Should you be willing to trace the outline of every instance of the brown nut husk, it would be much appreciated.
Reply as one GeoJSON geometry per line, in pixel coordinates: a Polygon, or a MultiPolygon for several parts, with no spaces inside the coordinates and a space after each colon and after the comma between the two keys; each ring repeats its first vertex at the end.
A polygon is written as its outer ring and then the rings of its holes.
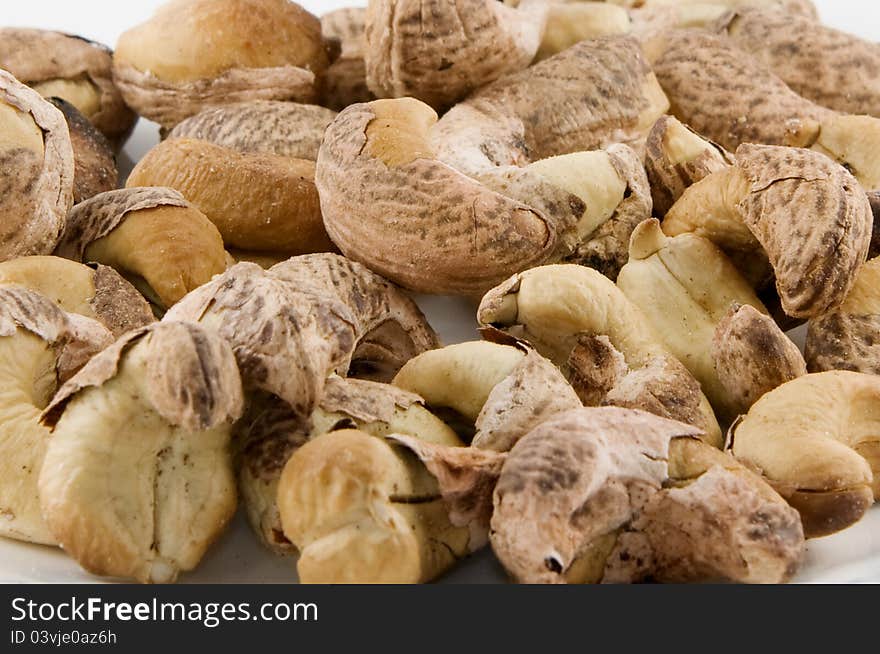
{"type": "Polygon", "coordinates": [[[541,40],[546,16],[546,4],[541,0],[523,0],[517,9],[492,0],[462,0],[452,3],[442,0],[375,0],[369,3],[366,15],[365,48],[364,52],[368,87],[379,98],[414,97],[439,110],[452,105],[474,90],[507,74],[525,69],[533,60],[541,40]]]}
{"type": "Polygon", "coordinates": [[[318,98],[319,78],[328,65],[318,19],[297,4],[286,0],[179,0],[162,5],[148,21],[120,35],[113,61],[114,78],[126,102],[140,114],[167,129],[208,107],[249,100],[289,100],[308,103],[318,98]]]}
{"type": "Polygon", "coordinates": [[[117,188],[119,177],[114,153],[111,144],[104,135],[100,132],[70,103],[60,98],[53,97],[48,100],[64,114],[69,130],[74,158],[74,174],[73,203],[77,204],[98,194],[117,188]]]}
{"type": "Polygon", "coordinates": [[[718,29],[730,37],[737,46],[753,55],[797,93],[820,105],[845,113],[880,117],[880,45],[829,27],[809,18],[756,8],[738,10],[727,15],[720,22],[718,29]]]}
{"type": "Polygon", "coordinates": [[[333,247],[324,230],[315,179],[315,163],[304,159],[297,159],[270,154],[241,152],[204,141],[186,138],[172,138],[164,141],[149,151],[133,170],[127,182],[128,186],[166,186],[177,190],[215,224],[227,245],[244,249],[283,252],[288,255],[327,251],[333,247]]]}
{"type": "Polygon", "coordinates": [[[49,254],[55,246],[64,228],[66,215],[73,202],[74,156],[68,129],[63,114],[33,90],[22,84],[4,70],[0,70],[0,162],[3,170],[4,191],[0,198],[0,261],[33,254],[49,254]]]}
{"type": "Polygon", "coordinates": [[[713,173],[721,171],[734,163],[733,156],[722,148],[704,139],[672,116],[662,116],[655,124],[647,138],[645,167],[652,194],[654,215],[663,217],[681,196],[686,189],[713,173]]]}
{"type": "Polygon", "coordinates": [[[45,97],[58,97],[70,103],[116,146],[121,146],[133,127],[137,117],[126,105],[112,78],[112,51],[104,45],[76,36],[46,30],[15,28],[0,28],[0,66],[45,97]]]}
{"type": "Polygon", "coordinates": [[[754,143],[811,148],[828,156],[849,169],[866,190],[880,188],[880,159],[875,155],[880,141],[880,123],[876,118],[839,113],[818,105],[797,94],[760,62],[740,49],[728,38],[697,30],[673,30],[661,32],[644,46],[657,76],[673,107],[672,113],[699,133],[731,151],[745,143],[754,143]]]}
{"type": "Polygon", "coordinates": [[[495,327],[527,341],[561,369],[580,397],[587,404],[610,404],[643,410],[694,425],[704,432],[707,442],[720,447],[722,441],[720,428],[710,405],[693,376],[666,348],[645,317],[610,280],[591,269],[574,265],[555,265],[536,268],[514,276],[485,295],[478,310],[478,320],[481,325],[495,327]]]}
{"type": "Polygon", "coordinates": [[[148,325],[155,320],[149,304],[137,290],[111,267],[99,264],[89,266],[56,256],[32,256],[14,259],[0,264],[0,286],[13,285],[22,286],[38,293],[55,303],[62,310],[70,314],[76,314],[99,322],[117,338],[126,332],[148,325]]]}
{"type": "Polygon", "coordinates": [[[65,232],[56,250],[57,255],[77,261],[94,261],[114,267],[161,310],[167,309],[190,291],[208,282],[215,275],[225,271],[226,263],[222,240],[216,228],[200,211],[188,204],[182,195],[170,188],[151,187],[122,189],[100,194],[74,207],[69,214],[65,232]]]}
{"type": "Polygon", "coordinates": [[[244,153],[263,153],[299,159],[316,160],[324,131],[336,116],[335,112],[321,107],[290,102],[261,100],[261,101],[245,102],[207,109],[181,122],[170,131],[169,138],[196,139],[244,153]]]}
{"type": "Polygon", "coordinates": [[[766,394],[752,406],[747,416],[735,426],[732,435],[732,452],[740,460],[760,473],[801,515],[807,537],[823,536],[844,529],[860,519],[880,493],[880,443],[877,439],[880,401],[880,380],[876,376],[847,371],[831,371],[802,376],[766,394]]]}
{"type": "MultiPolygon", "coordinates": [[[[632,303],[639,308],[663,343],[697,380],[723,424],[728,424],[740,413],[741,407],[730,395],[723,376],[719,374],[713,354],[713,343],[718,327],[726,316],[732,303],[750,305],[763,314],[768,313],[750,285],[721,251],[708,240],[693,234],[683,234],[670,239],[664,235],[657,220],[651,219],[638,226],[631,237],[629,262],[622,269],[617,281],[618,286],[632,303]]],[[[760,366],[767,363],[763,358],[753,363],[760,366]]]]}
{"type": "Polygon", "coordinates": [[[453,345],[423,353],[407,362],[395,376],[393,384],[421,396],[429,407],[443,416],[444,410],[451,410],[474,432],[470,442],[473,447],[506,453],[528,431],[556,413],[582,406],[578,396],[553,364],[526,345],[511,346],[487,342],[470,342],[453,345]]]}
{"type": "Polygon", "coordinates": [[[761,396],[783,384],[807,373],[806,363],[799,349],[783,332],[772,318],[749,305],[741,306],[734,303],[725,317],[717,324],[711,348],[711,353],[718,378],[727,395],[728,403],[737,414],[744,414],[761,396]]]}
{"type": "Polygon", "coordinates": [[[158,323],[129,334],[96,357],[61,389],[43,415],[43,421],[53,432],[39,480],[41,508],[51,533],[71,556],[91,573],[157,583],[174,581],[179,572],[193,569],[233,516],[236,504],[235,482],[229,442],[233,422],[241,415],[243,404],[241,384],[230,346],[197,325],[180,323],[158,323]]]}
{"type": "Polygon", "coordinates": [[[322,396],[326,378],[335,371],[378,381],[389,381],[405,361],[426,350],[438,347],[437,337],[413,301],[388,282],[359,265],[337,255],[325,254],[292,258],[265,271],[255,264],[240,263],[187,296],[165,315],[165,319],[199,322],[218,333],[232,344],[246,388],[250,391],[263,391],[283,399],[301,421],[309,416],[322,396]]]}
{"type": "Polygon", "coordinates": [[[663,224],[663,231],[670,235],[692,232],[706,236],[727,252],[743,267],[743,252],[747,260],[763,250],[775,275],[775,283],[784,311],[789,316],[803,318],[819,315],[841,304],[852,286],[857,270],[866,260],[872,232],[873,217],[867,197],[852,175],[823,155],[805,149],[770,146],[744,145],[737,149],[735,166],[711,175],[689,188],[667,214],[663,224]]]}
{"type": "Polygon", "coordinates": [[[278,503],[285,534],[301,550],[297,568],[302,583],[418,583],[432,580],[485,542],[485,529],[473,528],[486,513],[468,507],[485,505],[486,488],[492,488],[504,455],[470,448],[446,448],[399,436],[383,440],[358,430],[345,429],[314,438],[296,451],[286,465],[278,488],[278,503]]]}
{"type": "Polygon", "coordinates": [[[843,303],[833,311],[813,318],[809,320],[805,348],[805,355],[810,372],[819,372],[833,370],[849,370],[863,373],[880,374],[880,284],[880,259],[873,258],[860,268],[852,288],[843,303]]]}
{"type": "Polygon", "coordinates": [[[345,428],[354,428],[378,437],[394,434],[411,435],[430,443],[460,448],[462,443],[451,429],[422,406],[422,398],[387,384],[339,377],[334,375],[327,379],[322,396],[314,412],[306,421],[299,419],[286,403],[273,396],[263,396],[252,401],[245,416],[236,429],[238,439],[243,443],[238,463],[240,491],[250,524],[264,545],[279,554],[292,554],[296,549],[284,534],[276,500],[281,473],[290,456],[307,441],[322,434],[345,428]]]}
{"type": "Polygon", "coordinates": [[[350,7],[329,12],[321,17],[322,34],[327,41],[338,42],[341,47],[340,55],[329,67],[325,73],[321,99],[321,104],[334,110],[340,111],[349,105],[374,100],[375,96],[367,86],[364,52],[366,46],[365,27],[367,9],[360,7],[350,7]]]}
{"type": "Polygon", "coordinates": [[[46,297],[21,286],[3,285],[0,289],[0,417],[0,528],[0,535],[20,540],[45,544],[57,544],[41,515],[37,482],[50,436],[49,431],[40,424],[40,414],[63,381],[81,367],[89,357],[113,342],[111,334],[95,321],[67,314],[46,297]]]}

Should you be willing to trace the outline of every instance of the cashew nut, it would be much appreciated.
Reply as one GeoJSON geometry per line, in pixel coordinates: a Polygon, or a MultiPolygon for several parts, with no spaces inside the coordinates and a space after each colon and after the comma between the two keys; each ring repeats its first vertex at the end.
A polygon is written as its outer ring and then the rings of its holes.
{"type": "Polygon", "coordinates": [[[340,55],[330,66],[325,73],[321,99],[321,104],[338,111],[352,104],[371,101],[376,98],[367,86],[365,56],[366,38],[365,34],[366,8],[350,7],[329,12],[321,17],[322,34],[325,41],[340,42],[340,55]]]}

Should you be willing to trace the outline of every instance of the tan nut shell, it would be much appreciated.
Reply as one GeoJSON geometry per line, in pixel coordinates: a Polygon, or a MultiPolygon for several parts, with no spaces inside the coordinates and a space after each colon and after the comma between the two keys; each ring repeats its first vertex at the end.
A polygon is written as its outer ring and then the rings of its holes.
{"type": "Polygon", "coordinates": [[[830,370],[845,370],[873,374],[880,374],[880,296],[880,258],[873,258],[859,269],[852,289],[841,306],[826,314],[812,318],[808,324],[805,351],[808,367],[812,373],[830,370]]]}
{"type": "Polygon", "coordinates": [[[174,580],[180,570],[192,570],[235,513],[236,497],[229,443],[232,422],[241,415],[243,400],[240,381],[230,346],[195,324],[158,323],[128,335],[93,359],[61,389],[42,417],[53,433],[40,478],[41,505],[50,530],[69,554],[91,573],[137,579],[142,582],[166,582],[174,580]]]}
{"type": "Polygon", "coordinates": [[[581,403],[574,391],[554,365],[529,347],[523,346],[515,347],[486,342],[469,342],[426,352],[405,363],[394,379],[394,385],[419,394],[431,408],[447,407],[454,410],[476,428],[472,443],[472,447],[503,452],[508,451],[522,436],[549,417],[562,411],[580,407],[581,403]]]}
{"type": "Polygon", "coordinates": [[[546,15],[546,6],[543,0],[525,0],[515,9],[493,0],[375,0],[369,3],[366,16],[365,55],[368,88],[378,97],[414,97],[438,109],[450,106],[474,90],[508,73],[525,69],[532,61],[540,43],[546,15]]]}
{"type": "Polygon", "coordinates": [[[352,104],[371,101],[376,98],[368,88],[366,77],[366,64],[364,60],[366,9],[361,7],[350,7],[329,12],[321,17],[322,34],[326,40],[338,41],[341,46],[341,54],[329,67],[325,73],[321,99],[321,104],[338,111],[352,104]]]}
{"type": "Polygon", "coordinates": [[[66,215],[72,204],[74,177],[74,156],[68,129],[63,114],[34,91],[19,82],[7,72],[0,70],[0,109],[5,109],[0,120],[21,120],[21,124],[32,123],[42,134],[42,147],[38,152],[25,143],[19,143],[14,125],[0,124],[0,134],[4,135],[0,149],[0,163],[4,172],[4,191],[0,197],[0,261],[33,254],[50,254],[64,229],[66,215]],[[7,129],[13,130],[6,136],[7,129]]]}
{"type": "Polygon", "coordinates": [[[717,325],[712,343],[711,352],[718,378],[726,392],[729,406],[737,413],[744,414],[760,397],[781,385],[807,373],[806,363],[799,349],[782,331],[772,319],[752,306],[734,304],[728,313],[717,325]]]}
{"type": "Polygon", "coordinates": [[[779,387],[761,398],[734,430],[732,451],[736,457],[759,472],[801,514],[806,535],[812,537],[834,533],[858,521],[880,493],[880,476],[877,472],[880,455],[877,438],[880,400],[880,380],[876,376],[846,371],[832,371],[802,376],[779,387]]]}
{"type": "Polygon", "coordinates": [[[324,230],[318,196],[314,183],[315,165],[310,161],[260,153],[244,153],[195,139],[174,138],[164,141],[149,151],[133,170],[127,181],[128,186],[164,186],[176,189],[217,226],[226,244],[245,249],[301,254],[330,250],[332,246],[324,230]]]}
{"type": "Polygon", "coordinates": [[[253,100],[286,100],[310,102],[317,98],[317,78],[328,65],[317,19],[295,3],[284,0],[178,0],[161,6],[150,20],[122,34],[119,39],[113,63],[114,78],[127,103],[142,115],[168,128],[210,106],[253,100]]]}
{"type": "Polygon", "coordinates": [[[116,338],[128,331],[145,326],[155,320],[149,305],[135,288],[109,266],[100,265],[88,266],[63,258],[51,256],[20,257],[0,264],[0,285],[17,285],[26,287],[55,302],[63,311],[83,316],[101,322],[116,338]]]}
{"type": "Polygon", "coordinates": [[[324,132],[336,115],[333,111],[318,106],[276,101],[263,100],[228,105],[205,110],[181,122],[172,129],[168,137],[197,139],[242,152],[271,154],[299,159],[316,160],[324,132]]]}
{"type": "Polygon", "coordinates": [[[11,28],[0,28],[0,68],[7,70],[23,82],[46,96],[58,96],[74,105],[100,131],[118,147],[131,130],[137,117],[125,104],[112,79],[112,52],[104,46],[80,37],[56,32],[33,29],[11,28]]]}
{"type": "Polygon", "coordinates": [[[42,295],[20,286],[3,285],[0,289],[0,394],[3,398],[0,413],[2,424],[0,435],[0,535],[26,541],[47,544],[56,544],[44,521],[40,510],[37,481],[49,439],[49,431],[40,424],[40,413],[62,382],[79,368],[88,358],[112,342],[110,333],[96,322],[67,314],[42,295]]]}
{"type": "Polygon", "coordinates": [[[205,283],[225,269],[225,253],[220,235],[212,223],[199,211],[188,204],[181,194],[169,188],[146,187],[122,189],[103,193],[75,206],[68,215],[67,228],[55,252],[60,256],[79,261],[97,261],[111,266],[133,279],[135,284],[146,283],[144,293],[163,308],[168,308],[190,291],[205,283]]]}
{"type": "MultiPolygon", "coordinates": [[[[485,295],[478,310],[478,321],[506,331],[531,343],[538,351],[564,370],[569,380],[611,379],[603,401],[656,412],[662,416],[690,422],[704,431],[708,442],[721,446],[721,433],[711,407],[694,379],[661,343],[644,316],[611,281],[594,270],[577,265],[558,265],[536,268],[513,277],[485,295]],[[607,337],[599,359],[589,355],[595,342],[590,339],[585,346],[583,339],[607,337]],[[593,367],[602,368],[603,374],[597,374],[593,367]]],[[[580,391],[581,399],[590,394],[580,391]]]]}
{"type": "Polygon", "coordinates": [[[736,46],[750,53],[770,69],[798,94],[828,108],[847,113],[880,117],[880,45],[829,27],[809,18],[756,8],[732,12],[722,19],[719,29],[731,37],[736,46]]]}

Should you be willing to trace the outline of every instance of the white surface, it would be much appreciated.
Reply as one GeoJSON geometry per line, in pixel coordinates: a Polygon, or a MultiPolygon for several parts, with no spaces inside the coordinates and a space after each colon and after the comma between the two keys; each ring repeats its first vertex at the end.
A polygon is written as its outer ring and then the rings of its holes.
{"type": "MultiPolygon", "coordinates": [[[[123,30],[148,18],[160,0],[129,0],[123,3],[104,0],[0,0],[0,25],[37,27],[74,33],[112,45],[123,30]]],[[[835,536],[809,541],[806,561],[797,580],[807,582],[880,582],[880,509],[878,505],[860,523],[835,536]]],[[[182,576],[180,583],[285,583],[295,580],[294,562],[273,557],[258,545],[240,514],[232,527],[209,553],[196,572],[182,576]]],[[[85,573],[59,550],[0,539],[0,582],[104,582],[85,573]]],[[[446,344],[477,338],[473,305],[459,299],[441,298],[419,298],[420,304],[446,344]]],[[[875,40],[880,32],[880,9],[874,1],[847,0],[816,0],[825,23],[875,40]]],[[[484,551],[461,564],[444,579],[451,582],[476,583],[503,581],[505,575],[489,552],[484,551]]],[[[141,121],[125,149],[119,167],[127,168],[127,161],[136,161],[159,139],[155,124],[141,121]]],[[[301,4],[318,15],[340,7],[365,4],[356,0],[299,0],[301,4]]]]}

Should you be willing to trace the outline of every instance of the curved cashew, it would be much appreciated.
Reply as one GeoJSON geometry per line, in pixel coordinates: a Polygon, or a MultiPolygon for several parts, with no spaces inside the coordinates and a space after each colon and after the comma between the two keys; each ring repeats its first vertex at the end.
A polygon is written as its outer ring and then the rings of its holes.
{"type": "Polygon", "coordinates": [[[745,419],[734,427],[732,451],[736,457],[759,472],[801,515],[807,537],[813,537],[834,533],[858,521],[880,493],[880,442],[877,437],[880,420],[880,380],[875,376],[852,372],[834,371],[802,376],[769,392],[753,405],[745,419]]]}
{"type": "Polygon", "coordinates": [[[233,516],[236,504],[235,484],[229,442],[233,421],[241,415],[243,400],[240,381],[232,351],[226,343],[195,324],[158,323],[131,333],[93,359],[61,389],[43,414],[43,421],[53,432],[39,479],[40,503],[50,531],[66,551],[91,573],[155,582],[172,582],[179,572],[193,569],[233,516]]]}
{"type": "Polygon", "coordinates": [[[332,109],[339,111],[350,105],[375,99],[374,95],[367,86],[365,54],[366,41],[365,30],[367,10],[361,7],[350,7],[329,12],[321,16],[322,35],[326,41],[340,43],[340,55],[330,66],[325,73],[321,99],[322,104],[332,109]]]}
{"type": "Polygon", "coordinates": [[[287,100],[310,102],[317,98],[316,81],[328,65],[318,19],[295,3],[284,0],[186,0],[163,4],[148,21],[120,35],[113,59],[114,78],[126,102],[140,114],[169,129],[177,123],[207,107],[247,100],[287,100]]]}
{"type": "Polygon", "coordinates": [[[664,218],[663,231],[670,235],[693,232],[707,237],[738,260],[738,252],[747,256],[745,268],[750,268],[749,257],[766,255],[775,275],[776,287],[785,313],[794,317],[810,317],[824,313],[843,302],[854,281],[857,270],[866,260],[871,237],[873,217],[868,199],[852,175],[826,157],[805,149],[770,146],[745,145],[737,149],[735,166],[710,175],[686,190],[664,218]]]}
{"type": "Polygon", "coordinates": [[[664,347],[644,316],[611,281],[594,270],[577,265],[556,265],[537,268],[515,276],[486,294],[477,310],[480,324],[500,328],[526,340],[563,370],[582,399],[589,404],[605,403],[642,409],[693,424],[704,430],[707,441],[720,446],[721,432],[711,407],[696,381],[678,360],[664,347]]]}
{"type": "MultiPolygon", "coordinates": [[[[625,34],[631,32],[631,21],[627,10],[610,3],[600,2],[551,2],[547,11],[546,24],[541,42],[535,57],[535,61],[540,61],[556,54],[584,40],[606,36],[625,34]]],[[[508,4],[517,4],[508,0],[508,4]]]]}
{"type": "Polygon", "coordinates": [[[75,206],[69,214],[66,229],[55,252],[60,256],[78,261],[96,261],[116,268],[125,276],[149,299],[161,309],[168,308],[191,290],[207,282],[226,268],[225,253],[220,235],[215,227],[200,211],[189,205],[179,193],[169,188],[130,188],[103,193],[75,206]]]}
{"type": "Polygon", "coordinates": [[[466,422],[466,428],[476,429],[471,442],[473,447],[503,452],[509,450],[515,442],[532,428],[554,413],[582,406],[577,395],[555,366],[532,349],[524,346],[517,347],[486,342],[469,342],[425,352],[406,363],[393,380],[393,384],[421,396],[432,410],[451,409],[466,422]]]}
{"type": "Polygon", "coordinates": [[[49,254],[55,246],[64,228],[66,215],[72,204],[74,176],[74,156],[68,129],[63,114],[33,90],[22,84],[4,70],[0,70],[0,158],[3,162],[4,174],[4,191],[0,196],[0,261],[32,254],[49,254]]]}

